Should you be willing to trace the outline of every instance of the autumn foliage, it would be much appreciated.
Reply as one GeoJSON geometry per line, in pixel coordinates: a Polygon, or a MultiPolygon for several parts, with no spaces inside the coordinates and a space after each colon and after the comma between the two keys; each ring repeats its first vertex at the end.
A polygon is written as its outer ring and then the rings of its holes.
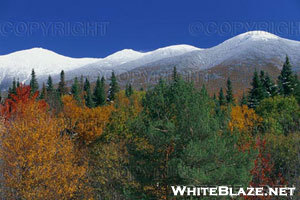
{"type": "Polygon", "coordinates": [[[254,109],[248,108],[248,106],[244,105],[240,106],[236,106],[232,107],[231,114],[231,119],[228,125],[229,128],[232,133],[236,132],[237,134],[238,132],[239,142],[238,141],[239,145],[242,149],[248,149],[251,147],[250,146],[254,145],[255,140],[255,134],[257,131],[258,127],[261,123],[262,122],[262,118],[255,113],[254,109]]]}
{"type": "MultiPolygon", "coordinates": [[[[236,185],[258,187],[264,185],[272,186],[289,184],[294,186],[299,178],[299,125],[300,109],[296,98],[278,96],[264,97],[257,93],[263,88],[254,88],[252,99],[256,105],[252,108],[245,96],[238,106],[234,100],[230,80],[228,84],[226,99],[222,91],[219,100],[210,96],[204,85],[200,92],[193,84],[182,79],[174,67],[173,80],[160,80],[156,86],[147,88],[147,91],[136,91],[129,82],[124,92],[118,85],[117,78],[113,73],[110,85],[106,85],[104,77],[93,87],[86,78],[75,79],[70,93],[60,91],[69,91],[62,75],[59,87],[55,88],[50,77],[40,94],[28,86],[14,84],[7,97],[0,105],[0,198],[11,200],[30,199],[69,199],[174,199],[170,185],[236,185]]],[[[270,197],[264,196],[247,199],[267,199],[270,197]]]]}
{"type": "MultiPolygon", "coordinates": [[[[252,180],[250,183],[251,188],[252,187],[272,187],[280,185],[282,186],[287,184],[281,174],[274,176],[274,166],[271,160],[271,156],[266,150],[266,140],[261,140],[263,139],[258,138],[256,142],[256,147],[258,150],[258,155],[255,161],[255,165],[253,169],[251,170],[252,180]]],[[[272,199],[272,197],[270,196],[250,196],[244,198],[254,200],[261,199],[263,200],[268,199],[272,199]]]]}
{"type": "Polygon", "coordinates": [[[74,148],[73,143],[68,136],[63,136],[60,134],[64,126],[63,121],[52,116],[47,111],[47,107],[45,103],[40,101],[36,101],[37,94],[30,96],[30,88],[25,85],[17,89],[17,94],[12,96],[12,100],[7,100],[1,110],[3,118],[0,131],[1,142],[0,153],[3,184],[1,196],[7,199],[68,199],[75,198],[79,195],[84,196],[84,192],[89,191],[85,187],[85,181],[87,169],[86,163],[77,163],[75,155],[73,154],[74,148]]]}
{"type": "Polygon", "coordinates": [[[1,113],[2,117],[6,120],[8,120],[12,118],[16,115],[20,116],[25,113],[25,109],[30,105],[31,106],[34,104],[38,110],[43,109],[45,109],[46,105],[47,104],[43,101],[36,102],[36,100],[39,94],[38,92],[35,92],[32,96],[30,90],[30,86],[26,86],[22,85],[16,89],[16,94],[10,94],[10,98],[6,99],[3,106],[2,104],[1,106],[1,113]]]}
{"type": "Polygon", "coordinates": [[[111,113],[114,109],[113,103],[109,105],[100,107],[90,108],[83,106],[78,105],[76,101],[70,96],[67,95],[62,97],[62,101],[64,106],[62,112],[59,117],[64,121],[65,128],[65,132],[73,136],[83,143],[88,144],[93,141],[103,133],[104,128],[108,122],[111,113]]]}

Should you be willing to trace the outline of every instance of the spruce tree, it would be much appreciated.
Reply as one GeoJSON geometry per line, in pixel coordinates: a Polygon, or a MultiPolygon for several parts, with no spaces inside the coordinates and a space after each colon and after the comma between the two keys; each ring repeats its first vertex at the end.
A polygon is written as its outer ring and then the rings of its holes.
{"type": "Polygon", "coordinates": [[[83,93],[84,89],[84,78],[82,74],[80,77],[79,83],[80,89],[80,93],[83,93]]]}
{"type": "Polygon", "coordinates": [[[226,100],[228,104],[234,104],[234,100],[235,102],[233,94],[232,85],[230,78],[228,78],[227,81],[227,87],[226,96],[226,100]]]}
{"type": "Polygon", "coordinates": [[[62,96],[68,93],[68,92],[65,81],[65,75],[64,70],[62,70],[60,76],[60,80],[57,90],[59,95],[62,96]]]}
{"type": "Polygon", "coordinates": [[[79,82],[77,76],[76,78],[75,76],[74,81],[71,87],[71,93],[73,96],[73,97],[77,102],[79,104],[81,103],[80,92],[80,87],[79,82]]]}
{"type": "Polygon", "coordinates": [[[16,83],[17,87],[17,88],[21,86],[20,85],[19,78],[17,80],[17,85],[16,83]]]}
{"type": "Polygon", "coordinates": [[[221,86],[219,93],[219,98],[218,96],[219,101],[219,105],[222,106],[224,106],[226,103],[225,97],[224,96],[223,89],[221,86]]]}
{"type": "Polygon", "coordinates": [[[253,76],[252,83],[251,82],[252,87],[249,93],[248,98],[248,106],[251,108],[255,108],[259,105],[260,101],[264,98],[264,92],[263,87],[262,85],[259,77],[257,71],[255,71],[253,76]]]}
{"type": "Polygon", "coordinates": [[[264,97],[266,98],[270,97],[274,97],[277,93],[277,88],[272,80],[268,74],[267,72],[265,75],[264,71],[261,71],[260,78],[260,80],[262,84],[264,97]]]}
{"type": "Polygon", "coordinates": [[[177,69],[175,66],[173,69],[173,76],[172,74],[173,81],[177,81],[179,77],[178,72],[177,74],[177,69]]]}
{"type": "Polygon", "coordinates": [[[297,79],[295,79],[295,77],[292,71],[292,67],[290,63],[289,58],[290,57],[286,56],[286,60],[284,64],[280,74],[278,78],[279,91],[281,95],[288,96],[292,95],[295,93],[297,86],[297,79]]]}
{"type": "Polygon", "coordinates": [[[84,92],[85,92],[89,91],[91,86],[90,87],[90,83],[88,79],[89,78],[86,78],[84,84],[84,92]]]}
{"type": "Polygon", "coordinates": [[[8,99],[11,99],[12,89],[13,88],[9,87],[8,92],[8,99]]]}
{"type": "Polygon", "coordinates": [[[134,92],[134,91],[131,84],[129,84],[128,91],[129,96],[131,96],[134,92]]]}
{"type": "Polygon", "coordinates": [[[94,97],[94,102],[95,106],[101,106],[105,104],[106,102],[105,85],[105,80],[103,76],[100,81],[100,77],[98,77],[96,82],[96,86],[95,86],[93,95],[94,97]]]}
{"type": "Polygon", "coordinates": [[[9,87],[8,92],[8,98],[10,99],[11,98],[11,94],[17,95],[16,94],[16,87],[17,89],[16,84],[15,77],[12,82],[12,87],[9,87]]]}
{"type": "Polygon", "coordinates": [[[217,99],[215,92],[213,95],[213,100],[216,101],[217,99]]]}
{"type": "Polygon", "coordinates": [[[128,97],[130,97],[133,93],[132,85],[131,84],[127,84],[125,90],[125,95],[128,97]]]}
{"type": "Polygon", "coordinates": [[[44,99],[44,101],[47,97],[47,91],[45,83],[43,83],[40,95],[39,99],[44,99]]]}
{"type": "Polygon", "coordinates": [[[248,101],[247,103],[247,98],[244,92],[243,91],[242,99],[241,97],[240,103],[241,107],[243,105],[247,105],[248,101]]]}
{"type": "Polygon", "coordinates": [[[103,90],[103,106],[105,104],[107,99],[106,94],[106,88],[105,90],[106,86],[105,81],[106,81],[103,75],[101,79],[101,83],[103,90]]]}
{"type": "Polygon", "coordinates": [[[90,83],[87,77],[84,84],[84,90],[85,94],[84,97],[85,101],[85,105],[90,108],[94,107],[93,97],[92,96],[90,83]]]}
{"type": "Polygon", "coordinates": [[[112,72],[110,86],[108,93],[108,100],[110,101],[114,101],[116,97],[116,95],[119,91],[119,87],[118,84],[117,79],[114,72],[112,72]]]}
{"type": "Polygon", "coordinates": [[[266,89],[265,84],[266,80],[265,73],[263,70],[261,70],[259,76],[260,81],[262,88],[263,96],[264,98],[268,98],[269,96],[267,91],[267,87],[266,89]]]}
{"type": "Polygon", "coordinates": [[[36,77],[36,75],[34,69],[32,69],[31,78],[30,82],[31,94],[35,93],[38,89],[39,88],[38,83],[36,77]]]}
{"type": "Polygon", "coordinates": [[[16,95],[17,93],[17,84],[15,79],[14,77],[12,84],[12,86],[11,93],[16,95]]]}
{"type": "Polygon", "coordinates": [[[46,87],[48,95],[49,94],[53,93],[54,90],[53,83],[51,76],[49,75],[47,82],[47,87],[46,87]]]}

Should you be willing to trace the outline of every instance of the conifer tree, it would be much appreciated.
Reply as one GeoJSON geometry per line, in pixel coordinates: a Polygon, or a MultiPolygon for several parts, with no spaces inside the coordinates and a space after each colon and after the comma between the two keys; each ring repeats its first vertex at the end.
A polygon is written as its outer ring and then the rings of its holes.
{"type": "Polygon", "coordinates": [[[129,84],[128,91],[129,96],[131,96],[134,92],[134,91],[131,84],[129,84]]]}
{"type": "Polygon", "coordinates": [[[79,83],[80,89],[80,93],[83,93],[84,89],[84,78],[82,74],[80,77],[79,83]]]}
{"type": "Polygon", "coordinates": [[[38,89],[39,88],[38,83],[36,77],[36,75],[34,69],[32,69],[31,77],[30,84],[31,90],[31,94],[35,93],[38,89]]]}
{"type": "Polygon", "coordinates": [[[12,88],[11,93],[16,95],[17,91],[15,90],[17,90],[17,86],[15,78],[14,77],[12,84],[12,88]]]}
{"type": "Polygon", "coordinates": [[[54,88],[52,77],[49,74],[46,87],[46,94],[47,92],[46,100],[50,107],[50,108],[54,110],[58,113],[62,108],[62,104],[59,91],[54,88]]]}
{"type": "Polygon", "coordinates": [[[96,86],[95,86],[93,95],[94,97],[94,102],[95,106],[101,106],[105,104],[106,102],[105,85],[105,80],[103,76],[100,81],[100,77],[98,77],[96,82],[96,86]]]}
{"type": "Polygon", "coordinates": [[[62,70],[60,76],[60,80],[57,90],[60,96],[67,94],[68,92],[65,81],[65,75],[64,70],[62,70]]]}
{"type": "Polygon", "coordinates": [[[131,84],[127,84],[125,90],[125,95],[128,97],[130,97],[133,93],[132,85],[131,84]]]}
{"type": "Polygon", "coordinates": [[[267,91],[267,87],[266,89],[265,84],[266,80],[265,73],[263,70],[261,70],[259,76],[260,81],[261,83],[263,95],[264,98],[268,98],[269,96],[267,91]]]}
{"type": "Polygon", "coordinates": [[[19,78],[17,80],[17,85],[16,83],[17,87],[17,88],[21,86],[20,85],[19,78]]]}
{"type": "Polygon", "coordinates": [[[103,90],[103,106],[105,104],[107,99],[106,94],[106,88],[105,90],[106,86],[105,81],[106,81],[103,75],[101,79],[101,83],[103,90]]]}
{"type": "Polygon", "coordinates": [[[261,71],[260,75],[260,79],[263,89],[263,93],[265,98],[272,97],[276,95],[277,93],[277,88],[272,80],[268,74],[267,72],[265,75],[264,71],[261,71]]]}
{"type": "Polygon", "coordinates": [[[241,107],[243,105],[247,105],[248,101],[247,103],[247,99],[244,92],[243,91],[242,99],[241,97],[240,103],[241,107]]]}
{"type": "Polygon", "coordinates": [[[47,91],[45,83],[43,83],[42,88],[39,99],[46,99],[47,97],[47,91]]]}
{"type": "Polygon", "coordinates": [[[218,96],[219,101],[219,105],[222,106],[224,106],[226,103],[225,97],[224,96],[223,89],[221,86],[219,93],[219,98],[218,96]]]}
{"type": "Polygon", "coordinates": [[[114,72],[112,72],[110,86],[108,93],[108,100],[110,101],[114,101],[116,97],[116,95],[119,91],[119,87],[118,84],[117,79],[114,72]]]}
{"type": "Polygon", "coordinates": [[[16,90],[17,86],[16,88],[16,82],[14,77],[12,84],[12,87],[9,87],[8,92],[8,98],[10,99],[11,98],[11,94],[16,94],[16,90]]]}
{"type": "Polygon", "coordinates": [[[84,90],[85,94],[84,97],[85,101],[85,105],[90,108],[94,107],[93,97],[92,96],[90,83],[87,77],[84,84],[84,90]]]}
{"type": "Polygon", "coordinates": [[[53,93],[54,89],[53,84],[52,77],[49,75],[47,82],[47,88],[46,86],[47,92],[48,94],[53,93]]]}
{"type": "Polygon", "coordinates": [[[78,80],[77,76],[76,78],[75,76],[74,82],[71,88],[71,92],[73,96],[73,97],[77,102],[79,104],[81,103],[80,92],[80,86],[78,80]]]}
{"type": "Polygon", "coordinates": [[[295,93],[297,86],[297,79],[295,79],[295,76],[292,71],[292,67],[290,63],[289,58],[290,57],[286,56],[286,60],[284,64],[280,74],[278,78],[279,91],[281,95],[287,96],[292,95],[295,93]]]}
{"type": "Polygon", "coordinates": [[[216,94],[214,92],[213,99],[215,102],[217,99],[216,94]]]}
{"type": "Polygon", "coordinates": [[[207,185],[214,184],[224,184],[237,183],[243,185],[247,185],[250,177],[249,172],[252,167],[252,159],[253,155],[238,150],[235,145],[236,143],[231,134],[227,134],[225,129],[220,126],[224,119],[215,115],[213,102],[207,93],[204,86],[200,92],[195,89],[191,83],[179,79],[177,82],[166,83],[161,80],[154,88],[147,91],[143,101],[143,114],[138,117],[132,128],[134,135],[145,136],[148,145],[152,147],[149,151],[134,145],[129,145],[129,153],[131,154],[130,165],[139,167],[132,167],[133,174],[141,186],[142,194],[146,199],[173,199],[172,192],[169,187],[170,183],[176,185],[180,185],[184,184],[189,185],[203,184],[207,185]],[[143,169],[148,173],[138,173],[143,169]],[[222,130],[226,134],[218,134],[222,130]],[[145,188],[154,188],[149,191],[145,188]],[[170,173],[171,170],[176,173],[170,173]]]}
{"type": "Polygon", "coordinates": [[[232,84],[230,78],[228,78],[227,81],[227,87],[226,96],[226,100],[228,104],[233,104],[235,100],[234,99],[232,87],[232,84]]]}
{"type": "Polygon", "coordinates": [[[251,108],[255,108],[259,105],[260,101],[264,98],[264,94],[263,87],[262,85],[259,77],[257,71],[255,71],[253,76],[252,83],[251,82],[252,87],[249,93],[248,100],[248,106],[251,108]]]}
{"type": "Polygon", "coordinates": [[[173,81],[177,81],[179,77],[178,72],[177,74],[177,69],[175,66],[173,69],[173,76],[172,74],[173,81]]]}

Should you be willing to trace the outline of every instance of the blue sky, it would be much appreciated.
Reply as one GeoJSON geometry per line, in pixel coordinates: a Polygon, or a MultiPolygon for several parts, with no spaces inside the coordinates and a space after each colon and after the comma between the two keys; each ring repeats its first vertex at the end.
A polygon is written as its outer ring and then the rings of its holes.
{"type": "Polygon", "coordinates": [[[104,57],[119,50],[127,48],[142,51],[147,51],[166,46],[178,44],[188,44],[204,48],[213,46],[240,33],[255,29],[265,30],[290,39],[300,40],[300,1],[296,0],[285,1],[281,0],[201,0],[150,0],[146,1],[140,0],[105,0],[86,0],[82,1],[66,0],[53,0],[49,1],[33,0],[1,0],[0,9],[0,54],[5,54],[19,50],[37,47],[49,49],[61,54],[74,57],[104,57]]]}

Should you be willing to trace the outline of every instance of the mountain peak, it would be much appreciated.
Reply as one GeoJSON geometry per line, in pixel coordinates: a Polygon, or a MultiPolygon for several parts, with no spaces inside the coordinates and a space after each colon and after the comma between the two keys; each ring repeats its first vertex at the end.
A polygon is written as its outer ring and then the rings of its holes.
{"type": "Polygon", "coordinates": [[[45,49],[40,47],[34,47],[34,48],[22,50],[5,55],[8,56],[31,56],[29,55],[39,56],[41,55],[42,56],[50,54],[54,55],[58,55],[58,54],[50,50],[45,49]]]}
{"type": "Polygon", "coordinates": [[[255,31],[251,31],[244,33],[241,34],[236,37],[246,39],[259,40],[264,40],[275,39],[279,39],[279,37],[271,33],[265,31],[257,30],[255,31]]]}
{"type": "Polygon", "coordinates": [[[116,60],[131,59],[135,59],[143,55],[143,53],[130,49],[125,49],[118,51],[104,58],[106,60],[113,60],[118,59],[116,60]]]}
{"type": "Polygon", "coordinates": [[[121,55],[128,54],[126,55],[131,54],[141,54],[141,52],[136,51],[132,49],[124,49],[119,51],[118,51],[110,55],[110,56],[115,55],[121,55]]]}

